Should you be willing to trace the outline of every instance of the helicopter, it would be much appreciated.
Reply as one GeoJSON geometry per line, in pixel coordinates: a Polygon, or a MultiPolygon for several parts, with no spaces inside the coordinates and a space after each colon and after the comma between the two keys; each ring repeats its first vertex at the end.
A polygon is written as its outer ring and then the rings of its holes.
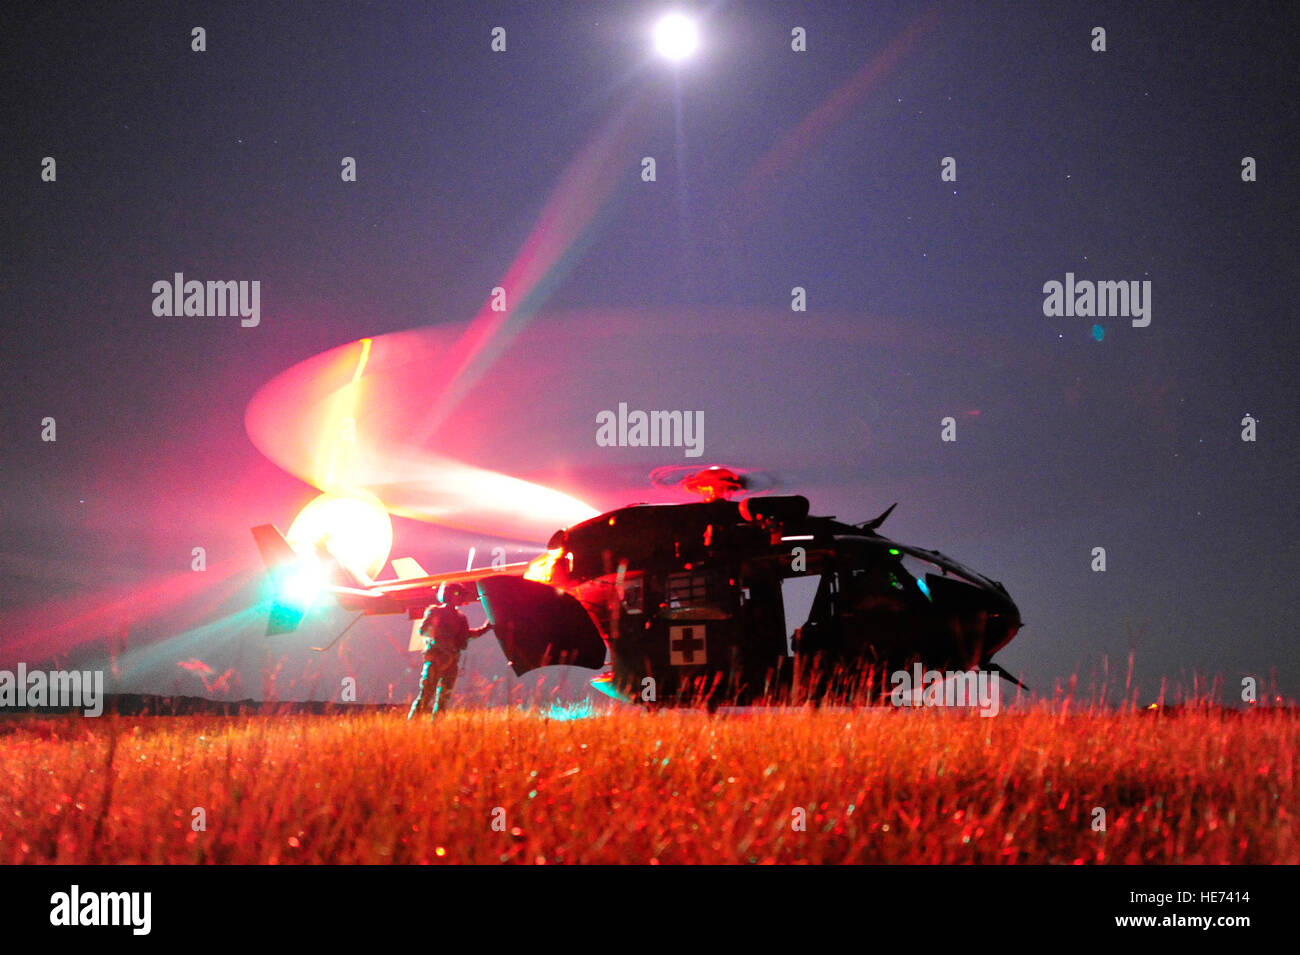
{"type": "Polygon", "coordinates": [[[750,475],[717,464],[686,475],[680,486],[700,499],[691,502],[627,505],[555,531],[541,554],[529,561],[429,575],[411,558],[394,559],[395,579],[377,581],[343,564],[318,543],[317,553],[332,582],[302,587],[303,557],[272,524],[251,529],[265,563],[278,581],[267,634],[296,630],[317,592],[327,590],[342,607],[360,615],[402,613],[417,621],[448,585],[461,587],[463,599],[480,601],[511,668],[518,677],[546,665],[563,664],[591,669],[593,688],[625,702],[651,704],[749,705],[757,703],[880,700],[886,675],[916,664],[937,671],[989,670],[1022,687],[1021,682],[991,660],[1023,627],[1019,610],[1003,585],[938,552],[891,540],[877,532],[896,505],[869,521],[853,524],[811,514],[808,498],[795,494],[742,494],[754,484],[750,475]]]}

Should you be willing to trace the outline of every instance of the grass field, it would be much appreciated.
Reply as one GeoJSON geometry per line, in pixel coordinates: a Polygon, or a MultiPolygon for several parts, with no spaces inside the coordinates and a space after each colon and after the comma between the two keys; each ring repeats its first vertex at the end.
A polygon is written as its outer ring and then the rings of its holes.
{"type": "Polygon", "coordinates": [[[1293,712],[1071,713],[1058,706],[984,717],[939,710],[771,710],[710,716],[700,711],[623,712],[564,720],[508,709],[450,712],[438,724],[408,723],[398,712],[335,716],[11,718],[0,723],[0,862],[9,863],[772,863],[1298,863],[1296,757],[1300,720],[1293,712]]]}

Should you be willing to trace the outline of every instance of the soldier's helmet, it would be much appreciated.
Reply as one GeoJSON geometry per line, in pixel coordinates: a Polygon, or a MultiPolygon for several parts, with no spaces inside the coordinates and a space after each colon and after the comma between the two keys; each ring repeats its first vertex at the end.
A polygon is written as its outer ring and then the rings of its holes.
{"type": "Polygon", "coordinates": [[[453,582],[449,583],[445,582],[440,585],[438,593],[438,602],[446,606],[456,607],[470,601],[470,592],[465,585],[453,582]]]}

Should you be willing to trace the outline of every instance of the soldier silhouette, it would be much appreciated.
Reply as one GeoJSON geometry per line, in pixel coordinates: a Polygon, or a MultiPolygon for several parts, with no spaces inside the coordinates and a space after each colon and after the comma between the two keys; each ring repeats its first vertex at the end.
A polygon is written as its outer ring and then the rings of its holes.
{"type": "Polygon", "coordinates": [[[469,639],[479,637],[492,627],[490,621],[477,628],[470,628],[467,619],[459,607],[468,601],[468,592],[464,585],[456,583],[444,583],[439,587],[438,602],[427,609],[418,631],[425,637],[424,662],[418,693],[408,714],[408,719],[413,719],[420,713],[430,710],[432,717],[447,710],[450,704],[450,696],[457,679],[461,655],[467,647],[469,639]]]}

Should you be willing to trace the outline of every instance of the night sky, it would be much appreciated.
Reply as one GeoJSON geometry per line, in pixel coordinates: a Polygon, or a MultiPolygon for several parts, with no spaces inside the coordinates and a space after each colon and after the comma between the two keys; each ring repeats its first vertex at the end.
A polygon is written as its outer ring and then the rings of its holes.
{"type": "MultiPolygon", "coordinates": [[[[298,634],[264,637],[263,572],[248,527],[288,523],[317,492],[310,452],[325,372],[355,366],[359,339],[371,338],[356,474],[406,500],[393,551],[435,570],[463,569],[469,547],[526,559],[544,545],[550,513],[515,527],[439,501],[438,468],[477,467],[564,492],[599,510],[641,500],[686,500],[648,484],[652,468],[697,463],[763,469],[822,513],[862,522],[899,501],[885,534],[945,553],[1006,584],[1027,625],[997,661],[1044,694],[1065,683],[1123,685],[1131,645],[1142,699],[1220,679],[1230,703],[1249,674],[1291,699],[1300,691],[1296,369],[1300,353],[1295,5],[740,3],[675,6],[699,16],[701,49],[678,65],[653,55],[649,32],[665,4],[120,4],[7,11],[3,43],[3,440],[0,462],[0,666],[106,666],[116,652],[117,689],[227,697],[332,698],[350,674],[363,701],[408,700],[417,678],[404,618],[366,618],[330,654],[311,653],[350,620],[325,608],[298,634]],[[703,412],[704,451],[598,446],[595,415],[620,404],[703,412]],[[244,328],[238,316],[155,316],[153,285],[180,272],[188,279],[260,282],[260,324],[244,328]],[[1044,285],[1075,280],[1150,282],[1150,321],[1044,314],[1044,285]],[[441,356],[460,347],[469,357],[453,374],[441,356]],[[488,306],[495,286],[506,288],[506,312],[488,306]],[[264,386],[281,397],[250,412],[264,386]]],[[[491,639],[473,645],[466,667],[482,683],[507,672],[491,639]]]]}

